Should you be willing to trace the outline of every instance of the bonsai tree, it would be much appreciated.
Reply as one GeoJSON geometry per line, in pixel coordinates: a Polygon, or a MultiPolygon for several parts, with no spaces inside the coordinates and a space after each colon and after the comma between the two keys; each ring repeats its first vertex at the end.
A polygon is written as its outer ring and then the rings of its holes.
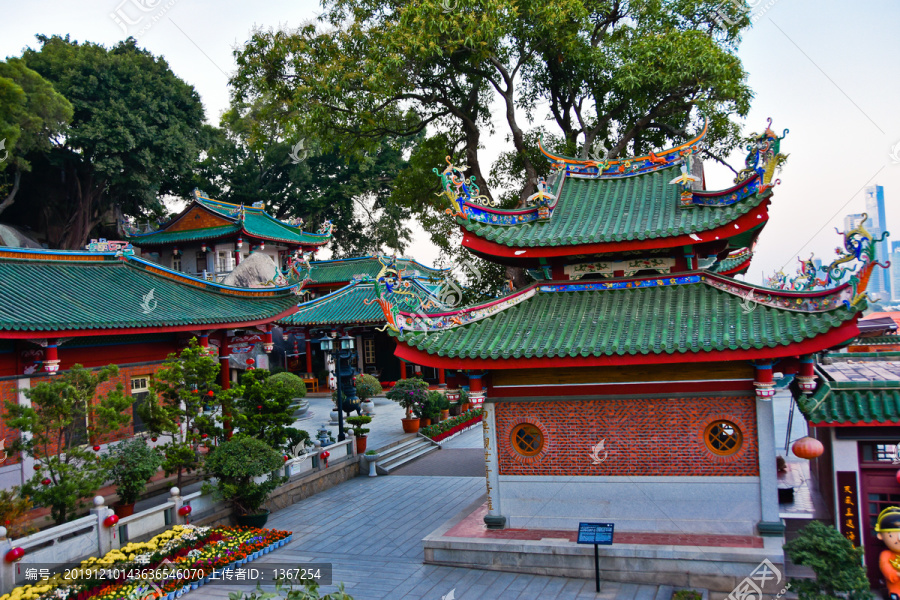
{"type": "Polygon", "coordinates": [[[223,499],[230,502],[238,515],[252,515],[260,513],[271,492],[288,479],[274,474],[284,464],[283,456],[264,441],[240,434],[214,449],[205,462],[207,476],[216,478],[214,486],[207,483],[204,487],[205,491],[213,491],[217,499],[223,499]],[[267,476],[263,482],[256,482],[255,478],[267,476]]]}
{"type": "Polygon", "coordinates": [[[177,472],[177,485],[181,488],[183,475],[199,468],[201,463],[199,448],[204,439],[211,437],[224,437],[222,431],[211,417],[203,414],[203,406],[215,403],[220,399],[228,397],[215,382],[220,366],[207,350],[198,344],[196,338],[192,338],[188,346],[177,355],[173,353],[151,379],[150,386],[151,393],[137,409],[152,435],[169,437],[170,441],[160,446],[164,457],[162,466],[167,476],[177,472]]]}
{"type": "Polygon", "coordinates": [[[427,395],[428,387],[428,383],[419,378],[414,378],[410,379],[402,379],[396,382],[392,389],[386,393],[386,397],[397,402],[406,410],[407,418],[411,417],[413,411],[419,411],[419,406],[425,402],[427,395]]]}
{"type": "Polygon", "coordinates": [[[359,438],[364,436],[371,431],[363,426],[371,422],[372,418],[367,415],[361,415],[359,416],[351,416],[347,418],[347,423],[351,425],[355,437],[359,438]]]}
{"type": "Polygon", "coordinates": [[[292,373],[284,371],[270,376],[266,379],[266,384],[273,385],[282,384],[290,395],[291,399],[301,399],[305,397],[307,393],[306,385],[302,379],[292,373]]]}
{"type": "Polygon", "coordinates": [[[116,485],[121,504],[134,504],[145,490],[147,482],[157,471],[162,463],[162,458],[156,449],[150,447],[142,437],[139,437],[117,443],[105,457],[110,465],[110,475],[116,485]]]}
{"type": "Polygon", "coordinates": [[[286,437],[286,441],[283,449],[285,454],[295,457],[299,456],[307,448],[314,445],[307,431],[291,427],[285,429],[286,437]]]}
{"type": "Polygon", "coordinates": [[[382,385],[374,376],[366,374],[360,374],[355,379],[356,392],[361,401],[366,401],[382,393],[382,385]]]}
{"type": "Polygon", "coordinates": [[[791,579],[790,584],[791,590],[798,594],[800,600],[867,600],[872,597],[865,569],[862,565],[863,549],[855,547],[834,528],[817,521],[812,521],[800,531],[798,537],[784,545],[784,549],[794,564],[811,567],[816,575],[815,579],[791,579]]]}
{"type": "Polygon", "coordinates": [[[110,365],[96,371],[75,364],[70,370],[23,392],[31,401],[31,406],[22,406],[12,401],[6,401],[4,421],[8,427],[31,435],[16,440],[9,448],[9,452],[21,452],[35,459],[38,469],[30,480],[22,486],[22,492],[40,506],[49,507],[54,520],[58,525],[72,518],[84,499],[93,495],[107,480],[106,466],[91,448],[108,435],[127,425],[132,420],[128,409],[132,401],[123,392],[123,384],[118,384],[105,395],[95,397],[97,388],[118,374],[118,366],[110,365]]]}
{"type": "MultiPolygon", "coordinates": [[[[262,440],[272,448],[280,450],[287,443],[289,426],[294,422],[292,403],[298,388],[290,386],[290,380],[285,378],[286,372],[271,377],[265,370],[251,370],[242,375],[240,389],[233,389],[235,410],[234,423],[242,434],[262,440]]],[[[304,395],[305,387],[300,380],[304,395]]]]}

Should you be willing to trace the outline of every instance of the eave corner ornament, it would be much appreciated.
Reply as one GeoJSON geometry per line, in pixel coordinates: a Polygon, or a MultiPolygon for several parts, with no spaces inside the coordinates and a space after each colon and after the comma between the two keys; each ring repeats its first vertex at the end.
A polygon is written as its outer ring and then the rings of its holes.
{"type": "Polygon", "coordinates": [[[493,200],[480,193],[480,189],[475,182],[475,177],[466,178],[462,172],[469,167],[462,165],[458,168],[453,165],[450,156],[445,157],[448,166],[441,172],[435,167],[432,172],[441,177],[443,190],[438,196],[445,195],[450,202],[452,208],[446,210],[447,214],[467,219],[465,207],[466,202],[484,206],[499,207],[499,200],[493,200]]]}
{"type": "Polygon", "coordinates": [[[780,153],[780,142],[789,133],[789,129],[784,129],[780,137],[771,129],[772,119],[768,117],[766,130],[760,134],[755,133],[751,134],[751,141],[746,147],[748,153],[745,159],[745,168],[740,171],[733,182],[740,183],[757,174],[761,182],[759,191],[762,192],[781,183],[778,179],[773,180],[774,173],[782,167],[789,155],[780,153]]]}

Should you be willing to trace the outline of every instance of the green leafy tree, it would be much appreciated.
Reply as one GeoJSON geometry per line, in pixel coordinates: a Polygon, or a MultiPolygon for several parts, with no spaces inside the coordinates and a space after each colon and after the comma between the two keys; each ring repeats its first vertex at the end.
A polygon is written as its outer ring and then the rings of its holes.
{"type": "Polygon", "coordinates": [[[408,419],[414,411],[419,415],[420,407],[425,404],[429,386],[427,382],[419,378],[415,377],[397,381],[392,388],[386,394],[387,398],[398,403],[406,410],[408,419]]]}
{"type": "Polygon", "coordinates": [[[208,438],[223,438],[223,432],[212,417],[204,413],[204,408],[229,397],[215,382],[220,369],[218,361],[192,337],[188,346],[178,354],[170,354],[168,358],[152,377],[149,387],[151,392],[138,407],[138,413],[153,436],[168,436],[169,440],[158,447],[163,454],[162,468],[167,475],[177,473],[177,485],[181,488],[183,474],[192,472],[201,466],[200,444],[208,445],[208,438]]]}
{"type": "Polygon", "coordinates": [[[51,246],[65,248],[83,248],[91,234],[103,223],[115,223],[117,213],[143,219],[163,216],[164,208],[158,198],[167,194],[186,196],[191,186],[191,168],[201,149],[203,109],[198,93],[173,73],[166,61],[138,47],[133,37],[109,49],[90,42],[82,43],[58,36],[38,36],[41,47],[24,51],[24,63],[52,84],[71,104],[75,113],[64,135],[49,152],[31,157],[32,172],[23,177],[20,194],[25,202],[17,203],[10,212],[20,220],[46,232],[51,246]]]}
{"type": "Polygon", "coordinates": [[[282,455],[262,440],[237,434],[232,440],[225,442],[213,450],[206,462],[205,467],[208,476],[216,477],[215,485],[207,485],[205,489],[213,491],[217,497],[231,502],[238,513],[244,515],[259,514],[270,493],[287,479],[274,474],[284,463],[282,455]],[[254,478],[267,477],[263,482],[257,482],[254,478]]]}
{"type": "Polygon", "coordinates": [[[26,66],[22,59],[11,58],[4,62],[0,62],[0,143],[0,199],[0,214],[13,203],[19,190],[22,173],[31,170],[31,164],[26,157],[30,153],[47,151],[56,143],[73,115],[73,107],[63,96],[54,90],[53,86],[36,72],[26,66]]]}
{"type": "Polygon", "coordinates": [[[800,600],[870,600],[872,596],[865,569],[862,564],[863,549],[857,548],[834,528],[817,521],[813,521],[801,530],[798,537],[784,545],[784,550],[794,564],[810,567],[815,573],[815,579],[794,579],[790,581],[792,591],[798,594],[800,600]]]}
{"type": "Polygon", "coordinates": [[[122,441],[114,445],[109,453],[104,458],[109,466],[109,472],[117,488],[117,493],[122,504],[134,504],[143,493],[150,478],[156,474],[162,463],[162,459],[158,451],[148,445],[143,437],[136,437],[129,440],[122,441]]]}
{"type": "Polygon", "coordinates": [[[22,492],[36,503],[50,508],[52,517],[58,525],[71,519],[84,500],[102,486],[107,478],[107,466],[91,448],[91,444],[127,425],[131,419],[128,409],[131,400],[123,393],[123,384],[118,384],[105,395],[96,395],[97,388],[118,374],[118,367],[113,364],[93,372],[76,363],[70,370],[24,391],[32,406],[24,406],[12,401],[6,401],[4,419],[7,426],[30,435],[21,437],[11,447],[11,451],[20,451],[33,458],[40,469],[22,487],[22,492]]]}
{"type": "Polygon", "coordinates": [[[234,425],[242,434],[262,440],[274,449],[282,449],[288,440],[288,429],[294,421],[292,401],[296,391],[277,376],[271,376],[268,371],[255,369],[248,371],[242,376],[239,389],[234,389],[234,425]]]}
{"type": "Polygon", "coordinates": [[[367,374],[359,374],[354,379],[356,393],[360,400],[364,401],[381,394],[383,389],[381,384],[378,379],[371,375],[367,374]]]}

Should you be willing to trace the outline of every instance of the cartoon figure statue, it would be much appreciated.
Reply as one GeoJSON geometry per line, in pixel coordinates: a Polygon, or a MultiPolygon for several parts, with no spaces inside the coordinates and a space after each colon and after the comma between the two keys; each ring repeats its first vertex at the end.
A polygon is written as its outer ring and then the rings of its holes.
{"type": "Polygon", "coordinates": [[[900,600],[900,507],[888,507],[879,514],[875,528],[878,537],[888,548],[881,553],[879,560],[879,567],[886,581],[891,600],[900,600]]]}

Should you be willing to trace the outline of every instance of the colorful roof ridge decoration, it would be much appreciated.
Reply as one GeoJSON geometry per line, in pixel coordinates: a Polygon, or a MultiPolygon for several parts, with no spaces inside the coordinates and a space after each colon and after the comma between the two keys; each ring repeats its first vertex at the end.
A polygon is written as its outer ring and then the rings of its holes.
{"type": "Polygon", "coordinates": [[[800,264],[796,276],[789,278],[780,270],[767,280],[767,287],[778,289],[787,289],[795,291],[808,291],[835,285],[850,274],[850,283],[855,291],[851,304],[856,306],[866,295],[866,289],[872,272],[876,266],[887,269],[891,266],[890,260],[885,265],[876,260],[876,244],[889,237],[889,232],[885,231],[877,239],[863,226],[868,217],[863,212],[863,219],[855,229],[845,232],[835,229],[837,233],[843,236],[843,247],[836,248],[837,258],[828,266],[816,267],[813,254],[805,261],[797,257],[800,264]],[[853,272],[848,263],[858,261],[856,272],[853,272]],[[816,278],[819,271],[825,274],[825,279],[816,278]]]}
{"type": "Polygon", "coordinates": [[[374,280],[352,282],[344,287],[321,297],[299,304],[297,312],[281,320],[282,324],[289,326],[343,325],[360,324],[385,324],[385,316],[380,300],[411,310],[421,310],[436,304],[437,299],[429,289],[416,280],[405,280],[403,285],[392,292],[380,291],[374,280]]]}
{"type": "Polygon", "coordinates": [[[211,199],[205,193],[195,189],[192,200],[186,209],[167,222],[160,224],[158,230],[142,231],[131,223],[120,224],[127,240],[138,246],[160,245],[201,240],[211,240],[239,236],[247,239],[314,247],[326,244],[332,238],[333,224],[327,219],[317,232],[302,231],[303,219],[294,219],[286,224],[267,213],[260,202],[248,207],[211,199]],[[192,213],[200,223],[196,226],[186,220],[192,213]],[[203,219],[195,213],[199,210],[208,213],[209,218],[203,219]]]}
{"type": "Polygon", "coordinates": [[[799,408],[811,425],[816,426],[865,425],[900,424],[900,381],[841,382],[825,380],[820,383],[815,393],[809,396],[801,395],[797,398],[799,408]]]}
{"type": "Polygon", "coordinates": [[[683,362],[693,360],[701,352],[706,360],[769,358],[816,351],[843,343],[859,334],[855,323],[861,307],[848,307],[849,286],[818,293],[776,292],[703,271],[693,271],[677,276],[608,280],[593,282],[541,282],[496,301],[449,312],[425,314],[394,311],[396,327],[390,330],[400,343],[396,355],[409,360],[447,358],[459,363],[466,360],[571,359],[583,364],[621,364],[639,362],[683,362]]]}
{"type": "Polygon", "coordinates": [[[171,331],[190,331],[206,325],[231,328],[267,323],[296,311],[298,285],[258,289],[232,288],[186,275],[133,256],[121,256],[111,253],[2,249],[0,253],[0,280],[4,281],[4,293],[0,299],[0,335],[6,338],[34,338],[57,334],[72,336],[129,334],[171,331]]]}
{"type": "Polygon", "coordinates": [[[747,248],[742,248],[728,254],[725,258],[717,262],[711,270],[716,273],[728,276],[745,273],[749,268],[754,252],[747,248]]]}
{"type": "Polygon", "coordinates": [[[413,259],[402,257],[390,257],[382,255],[370,255],[350,258],[316,261],[309,261],[309,265],[303,264],[298,273],[300,277],[309,279],[309,285],[319,285],[339,283],[347,283],[377,277],[387,263],[393,260],[403,279],[415,279],[436,281],[444,278],[449,272],[450,268],[442,269],[426,266],[413,259]]]}

